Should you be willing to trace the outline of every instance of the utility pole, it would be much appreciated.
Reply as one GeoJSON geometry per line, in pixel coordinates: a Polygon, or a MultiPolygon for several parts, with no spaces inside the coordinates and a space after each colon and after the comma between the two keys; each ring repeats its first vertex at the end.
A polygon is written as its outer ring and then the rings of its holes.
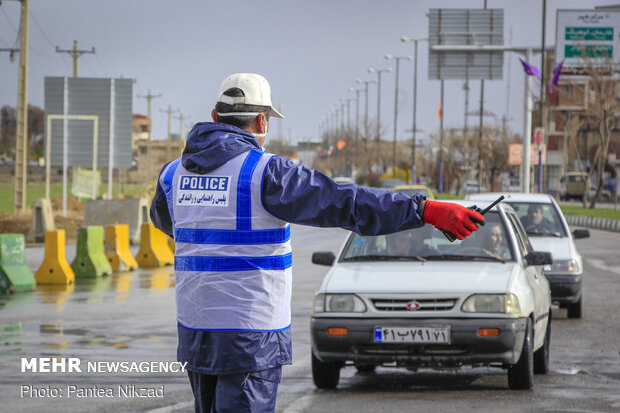
{"type": "Polygon", "coordinates": [[[29,45],[28,34],[29,31],[28,26],[29,19],[28,12],[29,8],[28,4],[29,0],[18,0],[22,3],[21,12],[20,35],[20,49],[2,49],[1,51],[9,51],[11,54],[11,59],[17,50],[20,54],[18,76],[18,94],[16,136],[15,171],[13,209],[14,213],[16,214],[24,210],[26,201],[27,165],[28,139],[28,59],[28,49],[29,45]]]}
{"type": "Polygon", "coordinates": [[[78,44],[75,39],[73,43],[73,48],[70,50],[63,50],[56,46],[56,53],[67,53],[72,55],[73,61],[73,77],[78,77],[78,60],[81,55],[86,53],[90,53],[95,54],[95,46],[90,50],[78,50],[78,44]]]}
{"type": "Polygon", "coordinates": [[[444,134],[444,81],[442,78],[440,85],[441,85],[440,92],[441,115],[440,118],[440,134],[439,155],[438,153],[439,158],[438,189],[439,193],[443,192],[443,156],[444,134]]]}
{"type": "Polygon", "coordinates": [[[161,94],[157,95],[152,95],[149,88],[147,96],[142,96],[138,95],[139,98],[143,98],[147,99],[147,118],[148,136],[146,148],[146,183],[150,183],[151,179],[151,173],[150,148],[152,137],[152,126],[151,107],[151,103],[152,99],[161,97],[161,94]]]}
{"type": "Polygon", "coordinates": [[[177,112],[177,110],[173,110],[169,104],[167,110],[160,110],[161,113],[167,113],[168,117],[167,122],[167,132],[166,155],[166,160],[167,162],[171,160],[170,158],[171,154],[171,131],[172,117],[172,113],[177,112]]]}
{"type": "Polygon", "coordinates": [[[179,116],[173,116],[174,119],[178,119],[179,121],[179,140],[183,142],[186,141],[185,136],[183,130],[184,132],[185,122],[184,124],[185,118],[183,114],[179,108],[178,110],[179,116]]]}

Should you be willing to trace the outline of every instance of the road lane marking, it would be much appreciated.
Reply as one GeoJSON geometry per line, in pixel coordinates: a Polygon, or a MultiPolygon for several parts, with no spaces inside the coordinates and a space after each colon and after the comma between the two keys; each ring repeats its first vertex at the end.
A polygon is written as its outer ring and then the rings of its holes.
{"type": "Polygon", "coordinates": [[[620,275],[620,268],[613,267],[609,266],[605,263],[605,261],[597,259],[586,259],[586,262],[591,265],[601,270],[611,272],[620,275]]]}

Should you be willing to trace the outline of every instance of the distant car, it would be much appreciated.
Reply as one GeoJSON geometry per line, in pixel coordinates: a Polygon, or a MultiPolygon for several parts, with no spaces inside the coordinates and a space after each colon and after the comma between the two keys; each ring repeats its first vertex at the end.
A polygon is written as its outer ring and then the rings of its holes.
{"type": "MultiPolygon", "coordinates": [[[[314,252],[312,263],[332,266],[315,295],[311,320],[312,362],[313,381],[318,388],[336,388],[342,367],[353,364],[359,372],[373,372],[376,366],[416,368],[458,368],[462,366],[481,366],[507,368],[509,388],[528,389],[533,387],[533,373],[547,374],[549,363],[551,305],[549,285],[542,272],[542,265],[551,265],[552,259],[549,253],[534,251],[514,210],[508,205],[499,204],[485,215],[486,224],[464,241],[449,242],[442,232],[430,226],[388,235],[376,236],[362,236],[352,233],[345,242],[337,259],[332,252],[314,252]]],[[[470,207],[472,202],[456,201],[470,207]]]]}
{"type": "Polygon", "coordinates": [[[560,199],[562,200],[575,199],[579,199],[583,198],[584,190],[584,183],[587,178],[587,174],[583,172],[569,172],[560,178],[560,199]]]}
{"type": "Polygon", "coordinates": [[[464,194],[469,194],[481,192],[486,192],[487,190],[484,186],[480,187],[479,191],[479,186],[477,181],[467,181],[462,189],[464,194]]]}
{"type": "Polygon", "coordinates": [[[427,199],[431,200],[435,200],[435,196],[431,189],[424,185],[398,185],[390,189],[396,192],[401,192],[406,194],[410,196],[413,196],[418,193],[422,195],[426,196],[427,199]]]}
{"type": "Polygon", "coordinates": [[[339,184],[350,184],[354,183],[353,179],[349,177],[336,177],[332,179],[339,184]]]}
{"type": "Polygon", "coordinates": [[[380,187],[384,189],[391,189],[399,185],[406,185],[406,183],[404,180],[397,178],[387,178],[389,179],[385,179],[381,184],[380,187]]]}
{"type": "MultiPolygon", "coordinates": [[[[526,222],[529,210],[538,206],[542,214],[542,225],[523,225],[535,250],[552,252],[554,264],[543,268],[546,277],[549,281],[551,288],[552,301],[562,308],[566,308],[568,318],[581,318],[583,304],[582,289],[583,267],[582,258],[577,250],[574,239],[586,238],[590,236],[588,229],[577,229],[571,233],[562,212],[552,196],[544,194],[508,193],[504,202],[509,203],[515,210],[521,221],[526,222]]],[[[478,202],[486,202],[496,199],[500,194],[496,193],[470,194],[466,199],[478,202]]]]}

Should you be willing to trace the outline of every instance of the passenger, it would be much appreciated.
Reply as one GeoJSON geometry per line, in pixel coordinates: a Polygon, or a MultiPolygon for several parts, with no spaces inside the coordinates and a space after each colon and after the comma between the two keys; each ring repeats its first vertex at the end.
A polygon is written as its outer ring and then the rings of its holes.
{"type": "Polygon", "coordinates": [[[500,223],[490,223],[489,227],[484,231],[480,234],[483,236],[481,246],[484,251],[495,257],[502,258],[505,248],[502,229],[500,223]]]}

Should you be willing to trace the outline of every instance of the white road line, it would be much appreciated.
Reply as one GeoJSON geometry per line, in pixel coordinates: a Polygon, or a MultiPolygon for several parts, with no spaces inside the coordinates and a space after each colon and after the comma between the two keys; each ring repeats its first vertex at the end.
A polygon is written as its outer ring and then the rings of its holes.
{"type": "Polygon", "coordinates": [[[591,265],[601,270],[611,272],[620,275],[620,269],[618,268],[609,266],[605,264],[605,261],[597,259],[586,259],[586,262],[591,265]]]}
{"type": "Polygon", "coordinates": [[[308,394],[296,399],[292,404],[286,407],[281,413],[302,413],[305,409],[311,405],[313,398],[311,394],[308,394]]]}

